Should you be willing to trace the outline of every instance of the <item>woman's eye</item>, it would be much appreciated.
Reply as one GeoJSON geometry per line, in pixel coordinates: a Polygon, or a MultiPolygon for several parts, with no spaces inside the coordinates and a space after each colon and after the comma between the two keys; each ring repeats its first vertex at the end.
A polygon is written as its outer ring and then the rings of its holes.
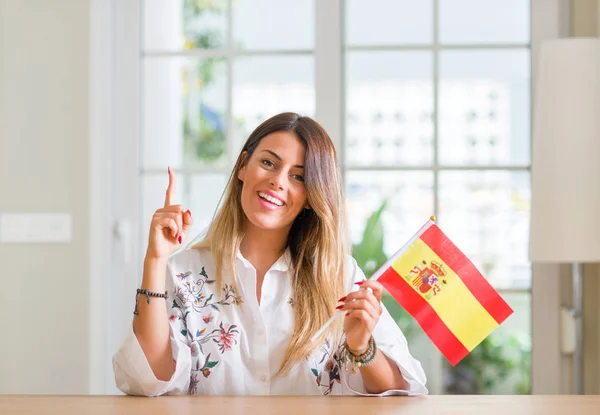
{"type": "Polygon", "coordinates": [[[275,166],[274,165],[271,161],[267,159],[263,159],[262,161],[261,159],[261,163],[267,167],[271,168],[275,166]]]}
{"type": "Polygon", "coordinates": [[[293,175],[293,178],[299,181],[305,182],[304,181],[304,177],[301,175],[295,174],[297,175],[293,175]]]}

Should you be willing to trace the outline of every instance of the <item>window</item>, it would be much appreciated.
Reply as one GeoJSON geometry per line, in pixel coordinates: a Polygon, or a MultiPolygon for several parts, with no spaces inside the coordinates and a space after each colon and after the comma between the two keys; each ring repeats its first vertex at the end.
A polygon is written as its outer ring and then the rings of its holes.
{"type": "Polygon", "coordinates": [[[442,372],[441,380],[434,375],[434,392],[461,393],[530,393],[530,292],[531,272],[527,257],[530,189],[530,2],[525,0],[498,2],[490,0],[425,0],[417,2],[406,0],[346,0],[345,5],[345,128],[344,143],[346,182],[353,241],[360,242],[367,219],[386,200],[387,204],[382,214],[385,255],[391,255],[434,213],[440,226],[499,291],[516,312],[508,320],[456,367],[448,366],[417,326],[390,302],[394,314],[411,339],[413,353],[422,361],[428,375],[442,372]]]}
{"type": "Polygon", "coordinates": [[[296,111],[313,117],[315,112],[314,63],[314,0],[264,0],[180,0],[176,1],[146,0],[142,2],[142,112],[141,165],[142,199],[141,247],[146,243],[147,226],[155,209],[163,205],[167,165],[178,171],[178,200],[193,211],[195,222],[190,235],[197,235],[208,226],[239,150],[250,132],[261,122],[273,114],[284,111],[296,111]]]}
{"type": "Polygon", "coordinates": [[[237,153],[251,130],[270,115],[287,110],[318,117],[318,105],[340,107],[342,134],[339,151],[344,172],[353,242],[360,242],[367,218],[387,200],[383,215],[385,255],[393,253],[434,213],[441,227],[472,260],[515,310],[515,314],[455,369],[448,366],[432,344],[397,306],[387,303],[410,338],[411,350],[424,365],[432,393],[529,393],[531,269],[527,259],[529,216],[530,127],[530,1],[508,0],[500,3],[490,0],[352,0],[329,2],[313,0],[143,0],[141,6],[141,97],[140,180],[142,184],[139,246],[145,249],[148,223],[154,210],[163,205],[167,164],[179,173],[178,199],[194,212],[195,225],[190,234],[196,236],[209,225],[237,153]],[[316,18],[324,7],[342,16],[344,54],[331,67],[341,67],[343,96],[320,103],[314,82],[322,65],[316,61],[315,47],[325,42],[326,33],[317,29],[316,18]]]}

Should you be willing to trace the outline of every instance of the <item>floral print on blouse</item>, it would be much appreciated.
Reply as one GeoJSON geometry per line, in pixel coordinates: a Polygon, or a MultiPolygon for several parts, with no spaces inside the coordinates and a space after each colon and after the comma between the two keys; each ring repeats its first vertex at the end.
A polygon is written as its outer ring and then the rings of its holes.
{"type": "MultiPolygon", "coordinates": [[[[294,321],[294,304],[291,288],[290,254],[288,250],[265,274],[259,303],[256,296],[256,270],[238,251],[237,258],[237,280],[226,274],[219,294],[215,278],[215,264],[208,250],[187,249],[170,258],[167,270],[168,311],[175,372],[169,381],[160,381],[155,377],[133,331],[123,342],[113,358],[113,366],[117,387],[126,394],[150,396],[188,394],[241,395],[323,394],[328,395],[352,394],[367,395],[359,372],[351,374],[350,365],[340,358],[341,347],[333,351],[330,338],[304,362],[297,365],[288,375],[275,377],[291,338],[294,321]]],[[[404,336],[385,308],[373,333],[379,350],[395,362],[410,386],[408,391],[391,390],[378,395],[404,394],[417,395],[427,394],[425,375],[419,362],[411,356],[404,336]]],[[[348,257],[346,276],[348,291],[359,289],[354,283],[366,278],[352,257],[348,257]]],[[[154,297],[151,301],[165,301],[154,297]]]]}

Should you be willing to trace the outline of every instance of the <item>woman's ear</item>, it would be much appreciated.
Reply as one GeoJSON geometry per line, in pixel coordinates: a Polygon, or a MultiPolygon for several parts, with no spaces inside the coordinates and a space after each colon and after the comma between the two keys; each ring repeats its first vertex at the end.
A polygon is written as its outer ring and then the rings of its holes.
{"type": "Polygon", "coordinates": [[[243,151],[241,157],[242,157],[241,162],[242,166],[238,171],[238,172],[237,176],[239,180],[243,182],[244,180],[246,170],[247,162],[247,151],[243,151]]]}

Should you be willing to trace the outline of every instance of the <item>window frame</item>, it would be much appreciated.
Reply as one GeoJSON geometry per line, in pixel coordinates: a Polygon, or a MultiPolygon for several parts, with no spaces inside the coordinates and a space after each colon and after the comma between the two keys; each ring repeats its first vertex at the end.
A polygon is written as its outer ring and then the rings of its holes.
{"type": "MultiPolygon", "coordinates": [[[[89,384],[91,393],[117,393],[112,376],[111,358],[120,342],[131,331],[127,317],[140,273],[138,241],[143,230],[139,229],[141,168],[139,157],[140,123],[140,33],[140,14],[141,0],[90,0],[90,195],[89,268],[90,287],[89,294],[90,352],[89,384]]],[[[344,0],[329,0],[316,6],[314,51],[240,51],[239,55],[266,54],[313,53],[315,61],[316,117],[328,131],[337,147],[344,175],[347,169],[343,147],[345,108],[344,0]]],[[[537,364],[536,354],[541,346],[559,350],[558,331],[537,331],[537,322],[550,317],[552,326],[558,326],[558,313],[546,311],[558,309],[558,275],[547,279],[548,269],[542,277],[539,267],[533,266],[531,290],[519,290],[532,293],[533,391],[539,393],[557,388],[556,384],[548,384],[546,373],[560,374],[560,361],[537,364]]],[[[535,57],[543,40],[565,36],[567,8],[561,0],[531,0],[532,33],[531,38],[532,73],[535,73],[535,57]]],[[[435,210],[439,209],[437,177],[435,173],[435,210]]],[[[526,170],[530,167],[495,166],[495,169],[510,170],[515,169],[526,170]]],[[[228,127],[231,127],[231,98],[228,99],[228,127]]],[[[434,126],[434,145],[438,137],[437,122],[434,126]]],[[[437,16],[439,0],[434,0],[434,12],[437,16]]],[[[228,59],[228,70],[231,75],[233,59],[228,59]]],[[[232,81],[229,75],[228,93],[231,97],[232,81]]],[[[194,169],[181,173],[190,174],[203,171],[194,169]]],[[[229,160],[233,160],[230,144],[228,152],[229,160]]],[[[237,56],[235,51],[227,50],[229,56],[237,56]]],[[[198,51],[185,52],[198,57],[198,51]]],[[[434,66],[439,66],[436,52],[434,66]]],[[[477,170],[474,165],[463,170],[477,170]]],[[[535,79],[532,75],[531,83],[534,90],[535,79]]],[[[531,107],[533,115],[534,101],[532,96],[531,107]]]]}

